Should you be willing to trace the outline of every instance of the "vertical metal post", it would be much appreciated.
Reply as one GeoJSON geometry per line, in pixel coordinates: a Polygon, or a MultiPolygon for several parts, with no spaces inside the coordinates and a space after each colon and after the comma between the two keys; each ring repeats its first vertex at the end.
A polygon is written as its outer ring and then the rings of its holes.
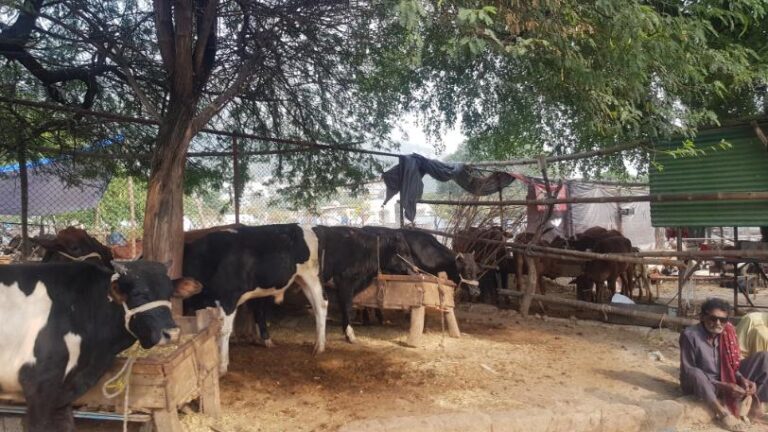
{"type": "Polygon", "coordinates": [[[233,179],[234,199],[235,219],[235,223],[240,223],[240,196],[239,189],[240,179],[238,149],[237,138],[233,136],[232,150],[233,156],[233,179]]]}
{"type": "Polygon", "coordinates": [[[403,193],[404,179],[404,157],[400,156],[399,159],[399,173],[400,181],[399,204],[399,210],[400,228],[403,228],[405,224],[404,221],[403,193]]]}
{"type": "Polygon", "coordinates": [[[26,147],[26,143],[23,139],[19,141],[18,150],[19,176],[20,176],[21,218],[22,237],[21,250],[21,260],[25,262],[28,258],[30,253],[29,247],[28,224],[28,179],[26,147]]]}
{"type": "Polygon", "coordinates": [[[137,259],[136,236],[136,222],[135,199],[134,184],[132,176],[128,176],[128,181],[129,206],[130,212],[130,231],[129,236],[131,259],[137,259]]]}
{"type": "MultiPolygon", "coordinates": [[[[504,205],[500,203],[499,209],[499,213],[501,233],[501,240],[505,243],[500,246],[503,252],[503,259],[507,259],[507,249],[505,245],[507,240],[506,235],[506,224],[504,210],[504,205]]],[[[508,282],[501,279],[507,276],[503,272],[497,270],[497,289],[504,289],[508,286],[508,282]]],[[[503,204],[503,190],[500,184],[499,187],[498,193],[499,197],[499,202],[503,204]]],[[[500,261],[492,264],[498,267],[503,263],[500,261]]],[[[494,303],[498,301],[498,295],[493,299],[494,303]]]]}
{"type": "MultiPolygon", "coordinates": [[[[686,316],[687,312],[684,305],[682,292],[685,281],[685,272],[679,269],[678,270],[678,316],[686,316]]],[[[677,236],[676,237],[677,243],[677,251],[681,253],[683,244],[682,237],[682,228],[678,227],[676,230],[677,236]]]]}

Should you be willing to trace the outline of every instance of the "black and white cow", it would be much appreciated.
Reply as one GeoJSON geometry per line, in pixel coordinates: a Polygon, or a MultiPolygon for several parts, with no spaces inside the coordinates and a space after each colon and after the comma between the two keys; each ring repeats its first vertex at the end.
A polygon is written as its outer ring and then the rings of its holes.
{"type": "Polygon", "coordinates": [[[199,239],[185,245],[182,275],[200,281],[203,286],[202,292],[186,301],[185,309],[196,309],[208,306],[219,306],[224,322],[220,339],[221,373],[226,372],[229,362],[229,341],[233,328],[237,307],[250,299],[274,296],[277,302],[282,301],[284,293],[294,282],[298,283],[312,307],[316,322],[316,338],[314,353],[319,354],[325,350],[325,329],[328,303],[324,300],[319,275],[318,239],[313,229],[293,224],[246,227],[210,233],[199,239]]]}
{"type": "Polygon", "coordinates": [[[0,329],[0,393],[13,396],[23,396],[28,406],[27,420],[30,432],[73,431],[74,427],[71,404],[96,383],[112,364],[117,354],[131,346],[137,339],[145,349],[178,339],[179,331],[172,319],[169,300],[173,289],[163,264],[148,262],[114,262],[112,271],[98,264],[84,263],[23,264],[0,266],[0,315],[4,322],[0,329]]]}
{"type": "Polygon", "coordinates": [[[434,275],[440,272],[446,272],[447,276],[459,286],[463,284],[473,287],[477,286],[478,267],[472,254],[456,253],[441,243],[431,234],[416,230],[408,229],[396,229],[374,226],[365,226],[361,230],[383,237],[402,236],[407,243],[414,264],[422,270],[434,275]]]}
{"type": "Polygon", "coordinates": [[[322,280],[325,284],[332,282],[337,298],[342,320],[342,330],[350,343],[357,342],[350,322],[354,295],[368,287],[380,271],[389,274],[407,274],[412,270],[403,258],[412,261],[408,245],[403,237],[396,233],[382,236],[356,228],[337,226],[332,227],[317,226],[313,228],[318,238],[321,257],[322,280]]]}

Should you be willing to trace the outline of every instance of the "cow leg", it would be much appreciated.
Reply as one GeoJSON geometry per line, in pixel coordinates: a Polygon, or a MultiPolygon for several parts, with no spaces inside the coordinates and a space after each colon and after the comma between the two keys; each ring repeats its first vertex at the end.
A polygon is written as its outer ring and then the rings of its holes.
{"type": "Polygon", "coordinates": [[[370,317],[369,312],[369,308],[364,307],[364,308],[357,310],[358,311],[356,313],[360,316],[361,320],[360,320],[364,326],[368,326],[371,325],[370,317]]]}
{"type": "Polygon", "coordinates": [[[326,339],[326,324],[328,303],[323,297],[322,285],[317,277],[300,277],[297,281],[308,300],[312,308],[316,323],[316,340],[314,348],[314,355],[324,352],[326,339]]]}
{"type": "Polygon", "coordinates": [[[227,315],[224,309],[219,305],[220,316],[223,321],[219,342],[220,354],[220,375],[224,375],[228,371],[229,357],[229,340],[233,330],[236,313],[236,307],[231,314],[227,315]]]}
{"type": "Polygon", "coordinates": [[[340,282],[337,286],[337,299],[341,312],[342,330],[348,342],[353,344],[358,343],[353,329],[350,322],[350,318],[352,311],[352,303],[353,291],[351,287],[348,287],[348,284],[340,282]]]}
{"type": "Polygon", "coordinates": [[[54,431],[61,432],[75,432],[75,428],[73,412],[71,404],[67,404],[66,406],[59,408],[53,412],[53,423],[55,426],[54,431]]]}
{"type": "Polygon", "coordinates": [[[53,385],[38,385],[36,393],[34,397],[30,399],[29,395],[25,395],[27,400],[27,428],[28,432],[75,432],[75,427],[71,404],[58,408],[52,407],[52,401],[44,396],[54,394],[59,386],[53,385]]]}
{"type": "Polygon", "coordinates": [[[384,324],[384,319],[382,310],[377,308],[378,309],[374,309],[374,312],[378,321],[379,325],[383,326],[384,324]]]}
{"type": "Polygon", "coordinates": [[[260,338],[265,347],[270,348],[274,347],[275,345],[270,336],[267,324],[267,315],[271,306],[271,298],[266,297],[264,298],[258,298],[251,301],[250,303],[254,316],[255,321],[258,327],[260,338]]]}
{"type": "Polygon", "coordinates": [[[626,296],[631,299],[632,297],[632,291],[627,281],[628,280],[628,276],[627,272],[621,272],[619,275],[619,279],[621,282],[621,294],[626,296]]]}

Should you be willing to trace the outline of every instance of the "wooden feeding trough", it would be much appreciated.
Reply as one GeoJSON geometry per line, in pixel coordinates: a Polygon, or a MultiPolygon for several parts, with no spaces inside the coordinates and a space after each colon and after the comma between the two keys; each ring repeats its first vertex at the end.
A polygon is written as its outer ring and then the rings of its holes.
{"type": "Polygon", "coordinates": [[[372,308],[392,310],[411,310],[411,320],[410,331],[407,344],[413,346],[418,346],[424,327],[426,308],[436,309],[442,313],[450,336],[456,338],[460,337],[460,333],[454,312],[454,293],[457,286],[441,272],[439,278],[427,275],[392,275],[380,274],[370,286],[356,295],[352,302],[354,306],[360,308],[372,308]]]}
{"type": "MultiPolygon", "coordinates": [[[[221,327],[216,311],[211,308],[199,311],[195,317],[173,317],[181,331],[181,341],[175,349],[168,347],[158,347],[150,350],[147,356],[137,358],[132,367],[129,392],[130,421],[150,421],[156,432],[184,432],[176,411],[182,406],[197,399],[202,413],[216,418],[220,413],[218,334],[221,327]]],[[[124,392],[112,399],[107,399],[102,393],[103,384],[119,372],[127,359],[119,357],[108,372],[82,397],[74,403],[76,418],[107,419],[123,419],[124,392]]],[[[0,412],[10,413],[12,407],[4,407],[0,412]]],[[[19,406],[16,413],[21,414],[24,410],[19,406]]],[[[13,401],[24,403],[22,399],[13,401]]]]}

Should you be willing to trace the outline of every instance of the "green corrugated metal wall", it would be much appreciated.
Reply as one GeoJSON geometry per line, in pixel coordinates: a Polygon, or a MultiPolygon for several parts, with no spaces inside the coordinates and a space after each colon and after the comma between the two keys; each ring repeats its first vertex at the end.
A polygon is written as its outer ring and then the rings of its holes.
{"type": "MultiPolygon", "coordinates": [[[[768,191],[768,151],[758,139],[753,128],[748,125],[701,131],[693,141],[697,148],[706,151],[705,155],[694,157],[675,158],[661,151],[655,151],[655,161],[662,166],[660,171],[653,167],[649,167],[650,190],[651,194],[670,193],[701,193],[726,192],[768,191]],[[732,144],[732,148],[723,150],[718,146],[722,139],[732,144]],[[710,146],[719,147],[715,152],[710,146]]],[[[747,227],[768,226],[768,201],[711,201],[703,202],[651,203],[652,223],[653,227],[673,227],[684,226],[695,227],[740,226],[747,227]]],[[[682,138],[655,144],[656,150],[668,150],[682,147],[682,138]]],[[[763,131],[768,131],[766,125],[762,124],[763,131]]]]}

